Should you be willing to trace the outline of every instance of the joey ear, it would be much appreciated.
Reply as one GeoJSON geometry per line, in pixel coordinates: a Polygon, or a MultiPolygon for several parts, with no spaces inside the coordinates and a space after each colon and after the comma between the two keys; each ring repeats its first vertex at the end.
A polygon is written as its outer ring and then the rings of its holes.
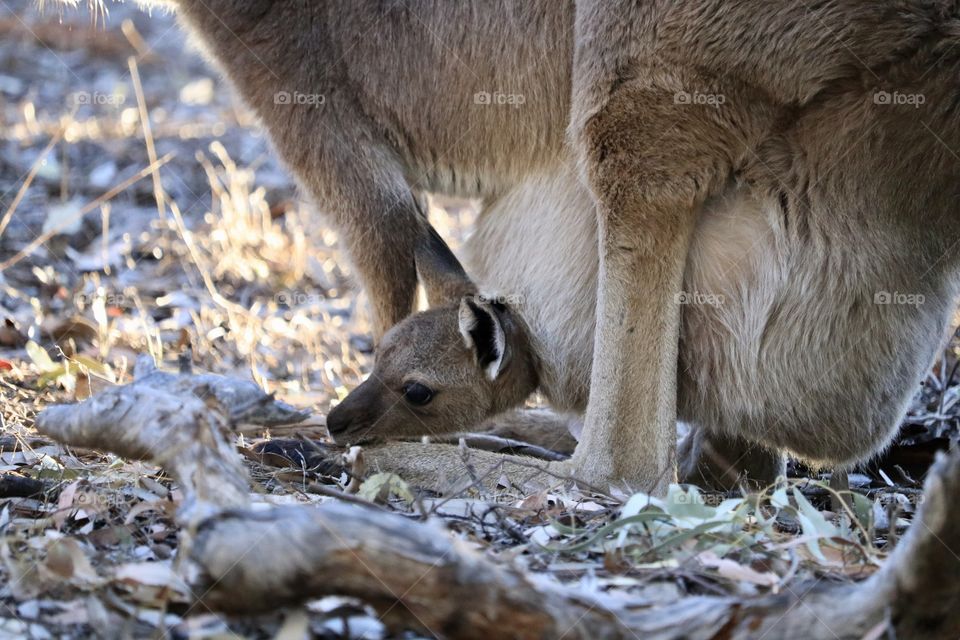
{"type": "Polygon", "coordinates": [[[432,226],[427,224],[421,242],[416,246],[415,261],[418,275],[425,288],[430,306],[434,307],[455,303],[464,296],[476,295],[477,289],[454,254],[432,226]]]}
{"type": "Polygon", "coordinates": [[[507,365],[509,358],[506,336],[500,316],[491,305],[472,297],[461,298],[459,309],[459,329],[467,348],[473,350],[478,364],[483,369],[490,380],[495,380],[507,365]]]}

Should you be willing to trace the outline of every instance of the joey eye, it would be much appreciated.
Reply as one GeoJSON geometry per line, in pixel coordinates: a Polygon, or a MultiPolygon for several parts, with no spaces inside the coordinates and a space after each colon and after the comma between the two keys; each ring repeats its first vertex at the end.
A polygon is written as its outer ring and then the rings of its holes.
{"type": "Polygon", "coordinates": [[[403,390],[404,398],[413,405],[421,406],[425,405],[431,401],[434,393],[430,388],[418,382],[411,382],[404,385],[403,390]]]}

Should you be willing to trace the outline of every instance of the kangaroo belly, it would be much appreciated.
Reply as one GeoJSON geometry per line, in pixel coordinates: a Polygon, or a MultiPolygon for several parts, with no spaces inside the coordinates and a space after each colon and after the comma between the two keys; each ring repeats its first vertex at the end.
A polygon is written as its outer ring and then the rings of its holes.
{"type": "Polygon", "coordinates": [[[595,324],[595,307],[598,267],[597,231],[592,198],[570,166],[564,165],[529,177],[485,208],[466,247],[468,269],[486,289],[510,298],[528,325],[539,364],[542,391],[556,410],[582,412],[586,406],[589,389],[595,324]]]}
{"type": "Polygon", "coordinates": [[[692,244],[684,286],[678,382],[678,411],[680,418],[707,429],[740,436],[781,449],[810,461],[837,464],[869,457],[888,443],[921,375],[930,362],[951,306],[947,297],[913,290],[915,304],[885,304],[896,282],[907,282],[889,243],[902,241],[892,230],[849,223],[861,235],[844,238],[825,210],[805,212],[804,226],[791,228],[787,215],[777,200],[757,198],[744,190],[733,190],[706,204],[692,244]]]}
{"type": "MultiPolygon", "coordinates": [[[[694,236],[679,304],[683,304],[678,369],[678,418],[712,431],[738,435],[813,461],[836,463],[866,458],[886,444],[935,349],[934,335],[942,330],[951,306],[937,298],[918,306],[882,303],[881,297],[898,279],[896,261],[889,256],[890,234],[865,232],[856,242],[839,237],[813,212],[805,233],[791,227],[778,200],[759,198],[745,189],[734,188],[705,204],[694,236]]],[[[557,410],[584,411],[587,403],[592,355],[598,264],[597,233],[592,201],[570,167],[528,178],[484,211],[467,246],[469,268],[488,289],[514,298],[531,331],[542,369],[542,390],[557,410]]]]}

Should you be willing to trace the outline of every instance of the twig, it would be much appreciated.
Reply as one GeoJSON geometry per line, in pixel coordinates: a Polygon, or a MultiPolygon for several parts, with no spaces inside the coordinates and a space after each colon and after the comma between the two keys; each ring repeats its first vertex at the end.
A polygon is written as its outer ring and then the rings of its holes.
{"type": "Polygon", "coordinates": [[[61,140],[65,130],[62,127],[52,138],[36,159],[17,193],[0,222],[0,237],[2,235],[22,199],[28,190],[39,170],[52,148],[61,140]]]}
{"type": "MultiPolygon", "coordinates": [[[[617,503],[621,503],[624,501],[611,495],[606,491],[596,486],[585,482],[569,474],[563,474],[552,471],[544,466],[520,460],[510,460],[511,465],[530,469],[538,473],[542,473],[570,485],[575,484],[591,493],[617,503]]],[[[529,477],[535,477],[536,473],[529,477]]]]}
{"type": "MultiPolygon", "coordinates": [[[[136,58],[132,56],[127,59],[135,92],[144,139],[149,161],[152,165],[156,163],[157,157],[150,121],[138,69],[136,58]]],[[[165,210],[164,206],[165,200],[162,184],[158,170],[153,170],[152,175],[155,199],[160,220],[165,220],[165,210]]]]}
{"type": "Polygon", "coordinates": [[[15,255],[0,264],[0,271],[6,270],[28,256],[39,246],[43,244],[75,220],[95,209],[127,188],[150,174],[173,158],[175,154],[169,153],[153,164],[149,165],[133,176],[112,188],[94,200],[84,206],[77,212],[62,222],[58,226],[43,233],[32,241],[15,255]]]}
{"type": "Polygon", "coordinates": [[[229,313],[247,314],[247,310],[241,306],[223,297],[217,289],[207,267],[196,248],[191,235],[185,224],[178,206],[171,201],[170,208],[178,231],[188,249],[191,259],[198,270],[205,287],[215,303],[229,313]]]}
{"type": "Polygon", "coordinates": [[[393,513],[393,511],[388,510],[376,503],[365,499],[355,494],[350,494],[330,486],[316,482],[312,482],[305,487],[307,492],[321,495],[337,499],[345,502],[379,510],[385,512],[393,513]]]}

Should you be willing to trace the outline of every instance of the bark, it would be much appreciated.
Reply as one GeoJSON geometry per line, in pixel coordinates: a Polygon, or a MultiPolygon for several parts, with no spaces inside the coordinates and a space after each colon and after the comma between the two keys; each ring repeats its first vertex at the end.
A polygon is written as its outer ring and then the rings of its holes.
{"type": "Polygon", "coordinates": [[[456,540],[437,523],[423,523],[360,505],[332,502],[316,506],[253,509],[245,471],[231,443],[230,422],[237,409],[255,401],[241,394],[230,408],[214,398],[206,381],[151,384],[149,374],[126,386],[113,388],[78,405],[50,407],[38,417],[37,429],[66,444],[111,451],[121,456],[154,460],[177,480],[188,499],[176,517],[183,528],[179,565],[194,594],[203,594],[201,605],[217,611],[253,613],[333,594],[354,596],[372,604],[392,631],[410,629],[440,637],[593,638],[861,638],[889,627],[898,638],[943,638],[960,636],[960,556],[960,519],[950,516],[950,506],[960,491],[960,451],[941,457],[928,476],[925,501],[913,527],[881,571],[861,584],[819,584],[760,598],[690,597],[664,607],[629,598],[589,592],[488,560],[456,540]]]}

